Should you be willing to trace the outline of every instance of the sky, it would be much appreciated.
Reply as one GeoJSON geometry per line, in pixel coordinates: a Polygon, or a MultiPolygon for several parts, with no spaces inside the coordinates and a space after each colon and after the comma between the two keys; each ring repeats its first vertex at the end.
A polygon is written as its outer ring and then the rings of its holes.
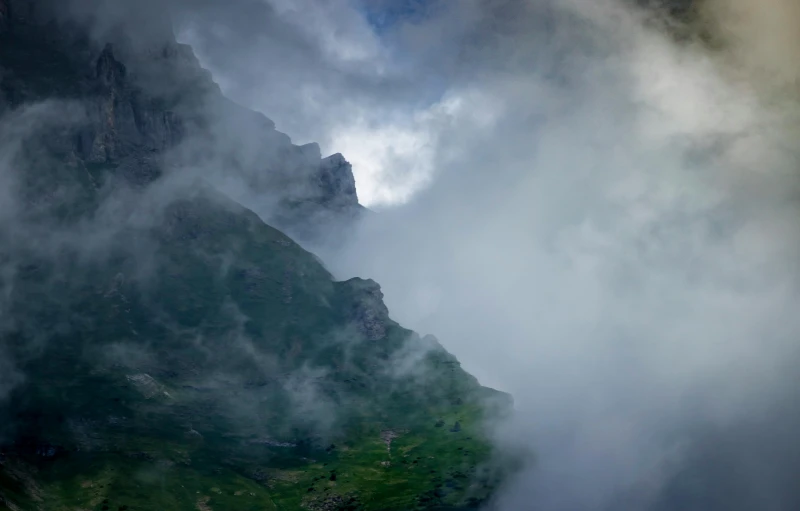
{"type": "Polygon", "coordinates": [[[501,428],[501,443],[532,446],[537,460],[501,493],[494,509],[555,511],[632,510],[789,510],[798,508],[798,426],[797,262],[800,256],[796,136],[799,124],[796,82],[800,52],[797,4],[788,0],[706,0],[682,20],[620,0],[495,0],[431,1],[410,16],[392,12],[389,23],[376,24],[361,5],[343,0],[265,1],[263,15],[237,20],[232,10],[210,26],[199,18],[179,25],[179,36],[191,44],[231,98],[265,113],[297,142],[318,141],[326,153],[341,152],[353,163],[361,202],[380,212],[365,219],[343,249],[318,252],[338,277],[372,277],[381,284],[392,316],[406,326],[435,335],[483,382],[515,395],[516,421],[501,428]]]}

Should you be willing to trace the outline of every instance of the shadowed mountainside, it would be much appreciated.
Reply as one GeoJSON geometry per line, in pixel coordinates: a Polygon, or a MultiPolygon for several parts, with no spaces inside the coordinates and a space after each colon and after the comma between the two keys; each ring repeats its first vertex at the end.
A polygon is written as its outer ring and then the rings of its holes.
{"type": "Polygon", "coordinates": [[[498,463],[487,436],[485,420],[510,410],[510,397],[479,385],[432,337],[421,337],[390,320],[379,286],[370,280],[335,281],[317,258],[227,195],[240,188],[271,203],[269,222],[299,238],[315,239],[342,228],[360,212],[351,168],[340,154],[322,159],[317,145],[295,146],[267,118],[227,101],[187,47],[163,33],[141,42],[116,29],[106,38],[91,34],[78,19],[61,19],[43,5],[19,0],[0,0],[0,164],[4,199],[0,214],[0,360],[4,374],[0,377],[0,509],[201,509],[368,509],[395,510],[473,507],[486,500],[511,465],[498,463]]]}

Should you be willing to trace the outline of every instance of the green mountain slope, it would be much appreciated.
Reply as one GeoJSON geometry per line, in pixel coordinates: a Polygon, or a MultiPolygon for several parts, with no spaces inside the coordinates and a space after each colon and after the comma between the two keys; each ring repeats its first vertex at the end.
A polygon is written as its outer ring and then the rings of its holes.
{"type": "Polygon", "coordinates": [[[269,190],[277,206],[275,217],[313,237],[319,217],[348,221],[359,209],[349,166],[340,156],[321,159],[317,148],[295,146],[266,119],[227,102],[185,48],[168,41],[158,52],[128,53],[128,68],[110,47],[84,38],[77,28],[36,21],[27,0],[0,0],[0,221],[0,509],[23,510],[392,510],[473,508],[486,499],[512,466],[497,459],[486,434],[486,419],[510,410],[510,397],[481,386],[431,337],[421,337],[390,320],[379,286],[370,280],[335,281],[318,259],[288,237],[187,169],[204,161],[259,190],[269,190]],[[247,136],[223,137],[219,132],[232,125],[247,136]]]}
{"type": "Polygon", "coordinates": [[[126,273],[132,262],[119,253],[98,264],[81,262],[66,250],[59,261],[31,257],[15,279],[11,299],[18,327],[3,337],[6,350],[14,355],[26,380],[13,391],[5,412],[14,418],[5,436],[14,439],[4,450],[2,495],[22,509],[121,509],[399,509],[477,503],[488,496],[499,474],[490,467],[491,452],[481,421],[494,392],[479,386],[433,339],[421,339],[389,319],[376,283],[359,279],[336,283],[311,254],[242,208],[205,190],[166,206],[163,223],[148,230],[126,229],[119,237],[151,246],[156,258],[151,275],[131,279],[126,273]]]}

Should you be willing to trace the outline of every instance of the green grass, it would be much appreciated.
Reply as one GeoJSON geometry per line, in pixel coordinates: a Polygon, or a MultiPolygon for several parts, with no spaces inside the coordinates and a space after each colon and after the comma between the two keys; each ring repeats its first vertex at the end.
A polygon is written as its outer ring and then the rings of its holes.
{"type": "MultiPolygon", "coordinates": [[[[301,458],[296,449],[281,447],[247,450],[231,445],[216,445],[213,439],[171,440],[156,428],[148,438],[121,433],[108,435],[110,449],[62,453],[48,461],[29,456],[15,460],[20,472],[35,480],[41,501],[35,506],[46,511],[127,509],[131,511],[155,509],[166,510],[201,509],[276,510],[315,509],[320,501],[353,496],[357,510],[409,510],[445,506],[464,506],[471,498],[480,500],[488,496],[495,482],[489,472],[481,473],[481,467],[491,453],[482,435],[479,409],[464,406],[443,416],[444,427],[432,421],[412,430],[398,431],[389,448],[381,437],[385,424],[363,422],[346,437],[325,449],[316,449],[301,458]],[[457,433],[450,430],[456,420],[463,426],[457,433]]],[[[10,501],[17,501],[24,492],[19,482],[4,473],[2,490],[10,501]]]]}

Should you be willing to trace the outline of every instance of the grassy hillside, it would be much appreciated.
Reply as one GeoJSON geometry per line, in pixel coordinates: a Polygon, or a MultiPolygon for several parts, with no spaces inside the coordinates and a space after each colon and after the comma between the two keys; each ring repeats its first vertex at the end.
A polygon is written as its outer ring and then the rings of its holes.
{"type": "Polygon", "coordinates": [[[146,227],[126,224],[106,240],[103,255],[88,259],[78,248],[60,247],[56,254],[28,249],[5,256],[21,263],[8,288],[14,327],[4,332],[2,343],[24,377],[6,403],[0,493],[9,509],[73,510],[78,509],[326,509],[403,510],[476,505],[487,497],[500,476],[482,425],[490,401],[506,407],[504,395],[481,387],[436,341],[403,329],[389,318],[377,283],[358,279],[336,283],[315,257],[248,211],[203,187],[165,206],[146,227]]]}
{"type": "Polygon", "coordinates": [[[308,146],[296,147],[264,117],[227,102],[186,46],[172,42],[141,55],[87,38],[80,29],[13,15],[0,35],[0,193],[0,336],[0,509],[25,510],[372,510],[453,509],[473,507],[486,499],[511,465],[497,460],[485,433],[485,418],[509,410],[509,397],[481,386],[432,338],[419,336],[391,321],[378,284],[368,280],[335,281],[317,258],[259,217],[186,173],[199,166],[249,183],[286,206],[299,232],[326,230],[325,218],[347,224],[359,211],[350,167],[342,156],[323,158],[308,146]]]}

